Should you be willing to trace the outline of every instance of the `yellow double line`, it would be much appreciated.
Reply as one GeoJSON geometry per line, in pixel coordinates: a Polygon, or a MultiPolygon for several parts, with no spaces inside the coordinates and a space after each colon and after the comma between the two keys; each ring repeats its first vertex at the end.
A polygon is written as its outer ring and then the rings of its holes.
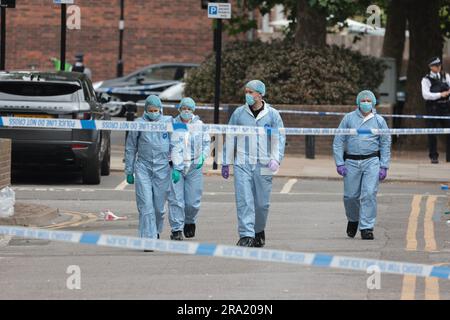
{"type": "MultiPolygon", "coordinates": [[[[411,251],[417,251],[418,244],[417,237],[418,224],[421,210],[420,207],[423,196],[421,195],[414,195],[411,206],[411,212],[409,217],[408,226],[406,237],[406,250],[411,251]]],[[[437,247],[435,237],[433,219],[432,221],[435,205],[437,198],[436,196],[428,196],[426,203],[426,206],[424,220],[424,234],[425,246],[424,250],[427,252],[433,252],[437,251],[437,247]]],[[[403,282],[401,296],[401,300],[415,300],[416,284],[416,276],[408,275],[403,276],[403,282]]],[[[425,300],[440,300],[438,278],[425,278],[425,300]]]]}

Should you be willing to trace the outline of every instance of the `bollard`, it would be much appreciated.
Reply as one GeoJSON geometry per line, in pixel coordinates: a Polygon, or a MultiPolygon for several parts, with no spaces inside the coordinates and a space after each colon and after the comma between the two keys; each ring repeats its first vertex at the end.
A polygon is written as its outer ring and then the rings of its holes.
{"type": "Polygon", "coordinates": [[[227,122],[228,122],[234,112],[238,107],[239,106],[233,105],[227,105],[228,106],[224,107],[224,109],[226,108],[228,114],[228,118],[227,122]]]}
{"type": "Polygon", "coordinates": [[[310,135],[306,135],[305,138],[305,154],[307,159],[314,159],[315,157],[315,136],[310,135]]]}
{"type": "MultiPolygon", "coordinates": [[[[214,140],[214,145],[216,146],[213,151],[212,153],[213,161],[213,170],[217,170],[218,169],[218,165],[216,161],[216,157],[217,147],[218,147],[216,141],[223,141],[220,139],[216,136],[215,135],[212,139],[214,140]]],[[[228,115],[227,124],[233,113],[237,108],[237,106],[233,105],[226,105],[228,106],[224,106],[224,111],[225,109],[228,115]]]]}

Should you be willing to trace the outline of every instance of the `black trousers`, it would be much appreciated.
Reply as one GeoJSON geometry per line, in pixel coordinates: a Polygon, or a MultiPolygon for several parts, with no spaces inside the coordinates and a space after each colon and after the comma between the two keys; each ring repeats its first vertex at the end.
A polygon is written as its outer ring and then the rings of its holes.
{"type": "MultiPolygon", "coordinates": [[[[447,103],[446,105],[442,104],[435,104],[431,105],[426,105],[427,115],[438,116],[450,116],[450,107],[447,103]]],[[[437,135],[428,135],[428,139],[429,157],[432,158],[438,158],[439,154],[437,150],[437,135]]],[[[428,128],[436,128],[440,126],[443,128],[450,128],[450,119],[426,119],[426,123],[428,128]]],[[[446,161],[450,163],[450,135],[446,135],[446,161]]]]}

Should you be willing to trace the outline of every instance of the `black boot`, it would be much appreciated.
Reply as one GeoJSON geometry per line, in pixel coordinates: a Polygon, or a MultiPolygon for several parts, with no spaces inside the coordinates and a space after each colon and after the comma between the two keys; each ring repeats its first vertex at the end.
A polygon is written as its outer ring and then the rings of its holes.
{"type": "Polygon", "coordinates": [[[361,230],[361,238],[364,240],[374,240],[373,229],[365,229],[361,230]]]}
{"type": "Polygon", "coordinates": [[[265,243],[265,234],[264,230],[260,232],[255,234],[255,247],[264,247],[265,243]]]}
{"type": "Polygon", "coordinates": [[[347,225],[347,233],[348,237],[354,238],[357,232],[358,228],[359,221],[354,222],[350,222],[350,220],[347,225]]]}
{"type": "Polygon", "coordinates": [[[170,239],[173,240],[182,241],[183,239],[182,232],[180,231],[175,231],[171,233],[170,239]]]}
{"type": "Polygon", "coordinates": [[[240,238],[236,245],[238,246],[249,247],[254,247],[255,245],[255,238],[249,237],[243,237],[241,238],[240,238]]]}
{"type": "Polygon", "coordinates": [[[194,224],[185,224],[184,227],[184,236],[187,238],[193,238],[195,235],[196,225],[194,224]]]}

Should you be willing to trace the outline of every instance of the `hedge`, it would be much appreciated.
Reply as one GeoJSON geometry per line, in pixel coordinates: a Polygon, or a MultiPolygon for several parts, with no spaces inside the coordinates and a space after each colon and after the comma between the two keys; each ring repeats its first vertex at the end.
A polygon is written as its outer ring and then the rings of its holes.
{"type": "MultiPolygon", "coordinates": [[[[357,93],[364,89],[377,90],[383,79],[385,67],[382,60],[359,53],[345,48],[334,46],[328,46],[321,48],[296,46],[292,43],[284,41],[278,41],[270,43],[241,41],[227,43],[222,55],[221,103],[241,103],[244,99],[243,88],[246,82],[252,79],[261,79],[266,85],[266,100],[273,104],[335,104],[340,105],[353,104],[357,93]]],[[[188,75],[186,81],[185,96],[189,96],[200,102],[212,102],[214,96],[215,57],[213,53],[195,70],[188,75]]]]}

